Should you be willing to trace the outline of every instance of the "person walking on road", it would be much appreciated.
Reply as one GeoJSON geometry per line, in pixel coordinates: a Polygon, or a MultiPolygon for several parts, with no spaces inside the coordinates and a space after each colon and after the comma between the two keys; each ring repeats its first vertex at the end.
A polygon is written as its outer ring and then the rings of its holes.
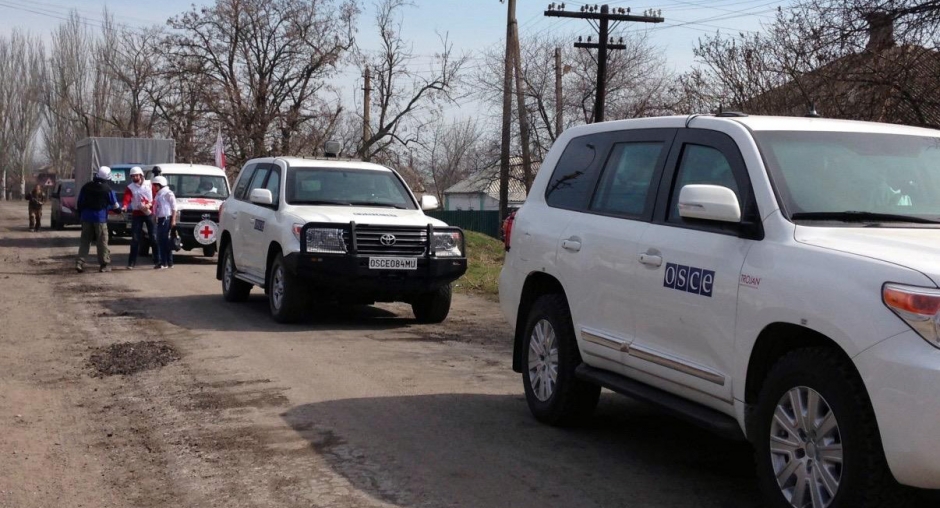
{"type": "Polygon", "coordinates": [[[41,225],[42,213],[42,208],[45,202],[46,198],[41,186],[38,183],[29,194],[28,197],[29,202],[28,206],[29,218],[29,231],[39,231],[41,225]]]}
{"type": "Polygon", "coordinates": [[[155,225],[152,210],[153,193],[151,182],[144,179],[144,174],[141,168],[136,166],[131,168],[129,173],[132,181],[125,189],[122,202],[122,209],[126,211],[130,210],[132,215],[130,252],[129,254],[127,268],[132,270],[135,266],[140,249],[144,225],[147,227],[148,242],[151,252],[156,252],[155,239],[155,225]]]}
{"type": "Polygon", "coordinates": [[[171,248],[171,234],[176,225],[176,217],[177,207],[175,195],[168,186],[166,177],[158,176],[152,180],[154,186],[159,189],[154,200],[157,231],[157,254],[154,258],[155,269],[173,268],[173,252],[171,248]]]}
{"type": "Polygon", "coordinates": [[[76,271],[80,273],[84,271],[85,258],[88,254],[91,241],[95,242],[100,272],[109,272],[111,259],[108,244],[107,215],[109,210],[116,210],[120,208],[115,194],[110,187],[111,169],[106,166],[101,166],[96,173],[92,181],[87,183],[81,188],[77,201],[77,208],[80,214],[82,227],[79,251],[76,263],[76,271]]]}

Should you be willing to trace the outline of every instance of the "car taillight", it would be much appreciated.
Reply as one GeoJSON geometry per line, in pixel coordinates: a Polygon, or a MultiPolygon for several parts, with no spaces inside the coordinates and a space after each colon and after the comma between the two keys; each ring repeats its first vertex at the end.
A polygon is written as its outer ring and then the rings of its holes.
{"type": "Polygon", "coordinates": [[[503,233],[504,247],[506,251],[509,251],[511,246],[511,234],[515,216],[516,211],[512,211],[507,217],[504,221],[503,226],[503,233]]]}

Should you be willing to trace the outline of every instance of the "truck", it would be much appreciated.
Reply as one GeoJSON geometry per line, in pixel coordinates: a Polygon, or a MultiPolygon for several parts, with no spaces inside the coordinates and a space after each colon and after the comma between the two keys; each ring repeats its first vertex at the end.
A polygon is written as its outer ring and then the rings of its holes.
{"type": "MultiPolygon", "coordinates": [[[[108,166],[112,168],[112,180],[110,185],[120,200],[129,181],[128,174],[130,167],[175,162],[175,139],[140,138],[89,137],[76,142],[73,172],[76,188],[80,189],[83,185],[91,180],[94,173],[100,166],[108,166]]],[[[129,234],[129,220],[120,212],[111,212],[108,218],[108,231],[111,236],[129,234]]]]}

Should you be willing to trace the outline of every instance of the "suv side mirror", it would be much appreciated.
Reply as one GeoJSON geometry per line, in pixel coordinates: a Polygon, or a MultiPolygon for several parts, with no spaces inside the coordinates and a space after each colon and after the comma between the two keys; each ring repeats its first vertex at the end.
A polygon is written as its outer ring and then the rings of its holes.
{"type": "Polygon", "coordinates": [[[741,222],[741,209],[734,191],[726,187],[715,185],[685,185],[680,191],[678,206],[679,215],[684,218],[711,220],[715,221],[737,223],[741,222]]]}
{"type": "Polygon", "coordinates": [[[249,201],[254,204],[265,206],[271,206],[273,203],[273,197],[271,191],[268,189],[262,189],[258,188],[252,190],[249,196],[249,201]]]}
{"type": "Polygon", "coordinates": [[[430,195],[423,195],[421,198],[421,210],[434,210],[439,208],[440,204],[436,196],[430,195]]]}

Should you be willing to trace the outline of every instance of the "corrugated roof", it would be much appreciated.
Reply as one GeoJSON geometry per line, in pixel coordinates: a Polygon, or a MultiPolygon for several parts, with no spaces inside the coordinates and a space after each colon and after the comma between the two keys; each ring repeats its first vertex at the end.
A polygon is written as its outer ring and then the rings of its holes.
{"type": "Polygon", "coordinates": [[[800,116],[807,114],[811,101],[822,116],[832,118],[872,121],[936,128],[940,128],[940,52],[919,46],[906,45],[889,47],[878,51],[868,50],[841,58],[801,76],[796,80],[757,96],[741,105],[747,113],[800,116]]]}
{"type": "MultiPolygon", "coordinates": [[[[442,194],[475,194],[484,193],[495,199],[499,200],[499,177],[500,167],[496,165],[484,169],[470,176],[445,190],[442,194]]],[[[510,161],[509,202],[520,203],[524,201],[527,196],[523,182],[523,173],[521,157],[512,157],[510,161]]],[[[540,166],[540,162],[532,162],[533,178],[540,166]]]]}

